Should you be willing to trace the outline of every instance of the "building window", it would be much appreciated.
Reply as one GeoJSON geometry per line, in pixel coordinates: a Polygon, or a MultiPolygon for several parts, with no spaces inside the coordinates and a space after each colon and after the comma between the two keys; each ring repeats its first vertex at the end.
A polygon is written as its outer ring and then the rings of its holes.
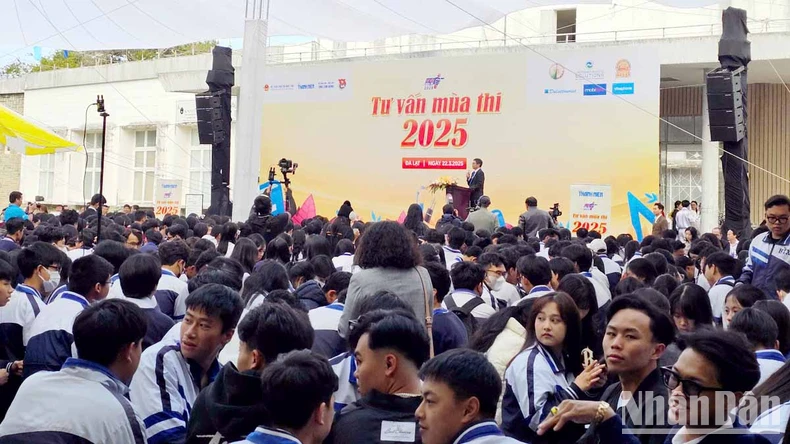
{"type": "Polygon", "coordinates": [[[55,158],[56,154],[51,154],[47,155],[43,155],[39,156],[39,169],[40,173],[39,188],[39,195],[43,196],[46,201],[52,201],[54,193],[54,186],[55,168],[56,162],[55,158]]]}
{"type": "Polygon", "coordinates": [[[134,186],[133,199],[137,202],[153,202],[154,198],[154,188],[156,164],[157,147],[156,142],[157,134],[156,130],[135,131],[134,170],[134,186]]]}
{"type": "Polygon", "coordinates": [[[84,195],[89,196],[99,193],[100,184],[101,162],[101,133],[87,133],[85,137],[85,147],[87,158],[85,173],[84,190],[84,195]]]}
{"type": "Polygon", "coordinates": [[[567,43],[576,41],[576,9],[569,9],[565,10],[560,10],[556,11],[556,25],[557,43],[567,43]]]}
{"type": "Polygon", "coordinates": [[[199,193],[203,195],[204,208],[211,201],[211,145],[200,145],[198,132],[197,129],[193,129],[191,135],[190,162],[190,183],[186,193],[191,194],[195,194],[199,193]]]}

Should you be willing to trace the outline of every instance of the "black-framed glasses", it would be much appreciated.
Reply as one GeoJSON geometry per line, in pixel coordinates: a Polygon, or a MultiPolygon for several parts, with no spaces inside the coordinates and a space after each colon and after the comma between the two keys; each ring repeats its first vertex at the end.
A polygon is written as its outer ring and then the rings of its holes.
{"type": "Polygon", "coordinates": [[[713,391],[715,392],[723,389],[720,387],[707,387],[691,380],[681,378],[680,375],[669,367],[662,367],[661,370],[663,381],[670,391],[672,391],[682,384],[682,392],[687,396],[699,396],[700,393],[704,391],[713,391]]]}
{"type": "Polygon", "coordinates": [[[787,223],[790,218],[790,217],[786,216],[778,216],[780,217],[774,216],[766,216],[766,219],[769,223],[774,224],[778,224],[776,223],[782,224],[787,223]]]}

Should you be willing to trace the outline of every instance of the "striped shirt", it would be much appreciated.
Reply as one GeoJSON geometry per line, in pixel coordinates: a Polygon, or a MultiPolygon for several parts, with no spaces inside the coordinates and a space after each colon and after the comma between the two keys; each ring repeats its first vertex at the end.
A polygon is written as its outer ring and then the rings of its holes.
{"type": "Polygon", "coordinates": [[[244,441],[238,441],[233,444],[301,444],[301,441],[291,434],[285,431],[262,427],[257,427],[244,441]]]}
{"type": "MultiPolygon", "coordinates": [[[[174,442],[183,442],[186,436],[186,428],[192,407],[200,390],[200,382],[202,371],[198,365],[186,359],[180,351],[180,343],[166,338],[142,352],[139,366],[130,385],[131,402],[138,413],[143,418],[148,437],[148,444],[154,444],[174,442]]],[[[209,380],[213,381],[219,371],[219,363],[215,360],[209,372],[209,380]]]]}
{"type": "Polygon", "coordinates": [[[10,359],[19,360],[23,359],[25,347],[29,341],[32,326],[35,319],[45,305],[38,291],[30,286],[18,284],[6,306],[0,308],[0,329],[7,343],[3,344],[10,359]]]}
{"type": "Polygon", "coordinates": [[[72,333],[72,328],[75,318],[90,304],[83,296],[67,290],[56,300],[42,308],[41,312],[33,323],[25,354],[23,374],[24,379],[39,371],[57,371],[69,357],[78,357],[72,333]]]}
{"type": "Polygon", "coordinates": [[[186,306],[185,302],[188,295],[188,285],[177,277],[170,271],[163,268],[161,277],[157,286],[155,293],[155,297],[160,310],[165,314],[177,321],[181,320],[186,314],[186,306]]]}
{"type": "Polygon", "coordinates": [[[331,366],[339,381],[338,389],[334,394],[334,408],[335,412],[339,412],[346,406],[355,402],[361,398],[357,388],[357,380],[354,374],[356,371],[356,365],[353,353],[346,352],[329,360],[331,366]]]}

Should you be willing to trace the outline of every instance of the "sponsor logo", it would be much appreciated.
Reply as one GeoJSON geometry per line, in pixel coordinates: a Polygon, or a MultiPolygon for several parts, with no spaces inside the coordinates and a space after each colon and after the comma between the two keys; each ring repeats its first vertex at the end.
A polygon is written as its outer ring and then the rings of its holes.
{"type": "Polygon", "coordinates": [[[347,84],[347,79],[343,78],[342,79],[338,79],[338,85],[341,90],[346,88],[347,84]]]}
{"type": "Polygon", "coordinates": [[[601,96],[606,95],[606,84],[585,84],[583,87],[583,96],[601,96]]]}
{"type": "Polygon", "coordinates": [[[550,66],[549,70],[549,74],[552,79],[557,80],[561,78],[562,78],[565,73],[565,69],[562,65],[555,63],[550,66]]]}
{"type": "Polygon", "coordinates": [[[295,89],[295,85],[291,84],[280,84],[272,85],[266,84],[264,87],[264,91],[286,91],[293,90],[295,89]]]}
{"type": "Polygon", "coordinates": [[[335,81],[327,81],[323,82],[318,82],[318,89],[333,89],[337,86],[336,85],[335,81]]]}
{"type": "Polygon", "coordinates": [[[594,63],[591,61],[587,61],[585,64],[585,69],[577,71],[575,76],[577,81],[593,81],[604,80],[605,76],[605,71],[601,70],[594,70],[594,63]]]}
{"type": "Polygon", "coordinates": [[[587,69],[592,69],[594,65],[592,61],[587,61],[585,65],[587,69]]]}
{"type": "Polygon", "coordinates": [[[557,94],[574,94],[578,91],[575,89],[561,89],[548,88],[544,89],[544,94],[548,94],[552,95],[557,94]]]}
{"type": "Polygon", "coordinates": [[[316,85],[314,83],[306,84],[300,84],[302,83],[298,84],[298,89],[301,90],[310,90],[315,89],[316,85]]]}
{"type": "Polygon", "coordinates": [[[264,91],[268,92],[270,88],[269,84],[265,84],[264,87],[264,91]]]}
{"type": "Polygon", "coordinates": [[[612,95],[634,95],[634,83],[614,83],[612,86],[612,95]]]}
{"type": "Polygon", "coordinates": [[[592,203],[588,203],[584,204],[583,209],[585,211],[592,211],[597,204],[594,202],[590,202],[592,203]]]}
{"type": "Polygon", "coordinates": [[[631,66],[630,62],[626,59],[622,59],[617,62],[615,69],[616,69],[616,78],[631,78],[631,66]]]}
{"type": "Polygon", "coordinates": [[[430,77],[426,78],[424,85],[424,90],[434,90],[438,89],[440,82],[445,79],[439,74],[438,75],[434,77],[430,77]]]}

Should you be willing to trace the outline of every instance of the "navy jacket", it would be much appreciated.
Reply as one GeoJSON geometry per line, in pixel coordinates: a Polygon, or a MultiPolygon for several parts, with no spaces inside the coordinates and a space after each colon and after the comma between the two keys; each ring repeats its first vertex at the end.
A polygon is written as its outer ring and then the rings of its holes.
{"type": "Polygon", "coordinates": [[[767,232],[756,237],[750,244],[748,259],[738,282],[754,285],[759,288],[771,299],[777,299],[776,288],[773,279],[780,271],[790,269],[790,233],[786,234],[782,239],[776,240],[771,237],[771,233],[767,232]]]}

